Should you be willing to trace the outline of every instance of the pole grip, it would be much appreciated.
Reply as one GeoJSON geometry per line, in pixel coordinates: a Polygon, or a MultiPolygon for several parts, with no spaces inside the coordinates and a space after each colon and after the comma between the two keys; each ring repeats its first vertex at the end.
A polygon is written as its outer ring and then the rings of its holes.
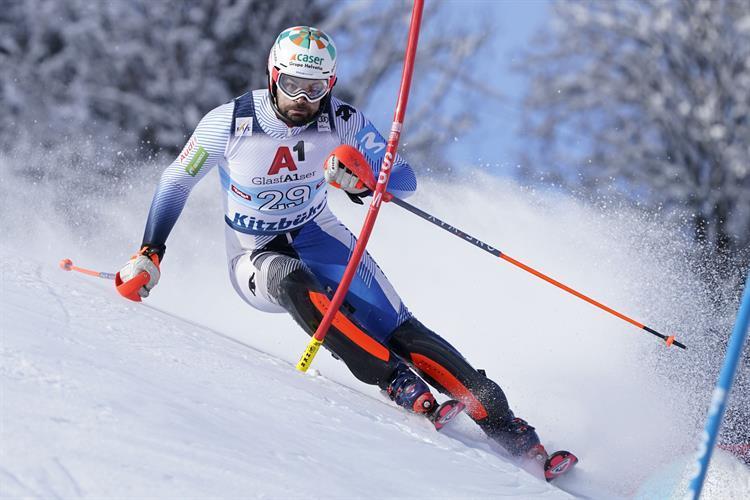
{"type": "Polygon", "coordinates": [[[296,366],[297,371],[306,372],[311,365],[313,360],[323,342],[312,336],[304,352],[296,366]]]}
{"type": "Polygon", "coordinates": [[[137,291],[149,282],[151,276],[145,271],[143,271],[128,281],[123,282],[120,277],[119,273],[117,273],[115,283],[116,289],[123,297],[136,302],[141,302],[141,298],[137,291]]]}

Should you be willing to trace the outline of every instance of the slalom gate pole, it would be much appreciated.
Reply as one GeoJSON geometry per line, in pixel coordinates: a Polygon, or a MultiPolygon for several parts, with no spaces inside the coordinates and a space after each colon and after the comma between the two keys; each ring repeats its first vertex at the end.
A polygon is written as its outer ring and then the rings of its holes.
{"type": "Polygon", "coordinates": [[[391,168],[396,155],[407,105],[413,72],[422,14],[424,0],[414,0],[400,88],[392,125],[372,201],[356,244],[338,287],[322,320],[296,367],[301,372],[307,371],[326,335],[334,318],[342,304],[363,255],[382,203],[391,172],[391,168]]]}
{"type": "Polygon", "coordinates": [[[74,271],[91,276],[97,277],[109,280],[115,280],[115,273],[100,272],[78,267],[74,265],[71,259],[66,259],[61,260],[59,264],[60,268],[66,271],[74,271]]]}
{"type": "Polygon", "coordinates": [[[485,251],[510,263],[585,301],[645,331],[665,340],[667,347],[674,345],[686,350],[685,345],[675,339],[675,335],[667,336],[622,314],[607,306],[524,264],[503,253],[499,250],[427,213],[416,207],[396,197],[392,197],[390,201],[425,220],[459,237],[485,251]]]}
{"type": "Polygon", "coordinates": [[[696,455],[695,469],[685,498],[695,500],[699,499],[708,468],[716,442],[724,414],[744,345],[746,341],[750,324],[750,274],[749,272],[746,282],[741,303],[734,328],[727,349],[723,365],[713,393],[704,430],[702,434],[696,455]]]}

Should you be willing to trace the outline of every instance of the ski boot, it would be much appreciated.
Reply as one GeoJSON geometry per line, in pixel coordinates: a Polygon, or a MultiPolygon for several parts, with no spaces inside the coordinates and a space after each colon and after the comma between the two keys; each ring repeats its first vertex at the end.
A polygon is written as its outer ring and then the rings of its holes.
{"type": "Polygon", "coordinates": [[[486,424],[480,423],[480,426],[483,426],[483,430],[514,457],[522,457],[536,446],[540,441],[534,427],[530,425],[524,420],[518,417],[514,417],[509,420],[487,422],[486,424]]]}
{"type": "Polygon", "coordinates": [[[439,405],[425,382],[405,366],[398,368],[387,388],[387,395],[398,405],[428,418],[438,430],[442,429],[447,423],[461,413],[466,406],[457,400],[449,400],[439,405]]]}

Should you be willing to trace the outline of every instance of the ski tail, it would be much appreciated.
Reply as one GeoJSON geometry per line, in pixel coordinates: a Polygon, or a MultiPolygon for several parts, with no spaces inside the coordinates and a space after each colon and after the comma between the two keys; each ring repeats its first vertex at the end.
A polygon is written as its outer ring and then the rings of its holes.
{"type": "Polygon", "coordinates": [[[550,454],[545,461],[544,470],[545,479],[549,482],[569,472],[578,462],[578,458],[573,453],[562,450],[550,454]]]}
{"type": "Polygon", "coordinates": [[[456,400],[448,400],[437,407],[427,415],[428,418],[439,432],[445,425],[461,413],[465,408],[464,404],[456,400]]]}

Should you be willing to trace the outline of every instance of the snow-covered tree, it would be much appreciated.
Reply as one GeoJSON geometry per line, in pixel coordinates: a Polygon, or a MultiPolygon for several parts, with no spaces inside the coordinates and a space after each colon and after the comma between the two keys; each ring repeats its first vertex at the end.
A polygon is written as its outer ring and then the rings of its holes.
{"type": "MultiPolygon", "coordinates": [[[[405,1],[381,2],[362,0],[355,2],[292,0],[138,0],[92,2],[84,0],[11,0],[0,12],[0,104],[4,114],[0,126],[0,147],[11,148],[23,131],[43,150],[54,150],[72,162],[85,148],[103,144],[122,152],[122,158],[143,158],[161,150],[174,155],[204,113],[249,89],[266,86],[266,65],[270,44],[284,27],[301,24],[319,25],[335,35],[341,55],[340,66],[349,65],[351,78],[341,79],[334,92],[368,112],[379,84],[397,84],[400,73],[411,4],[405,1]]],[[[408,155],[416,161],[434,161],[441,146],[473,124],[470,113],[460,106],[449,107],[449,89],[470,88],[465,79],[456,77],[462,63],[469,60],[486,38],[482,33],[458,33],[445,38],[433,8],[426,12],[419,62],[419,82],[433,89],[421,106],[416,100],[410,109],[408,155]]],[[[96,170],[109,175],[117,164],[106,160],[109,153],[101,153],[96,170]]],[[[38,176],[46,175],[49,163],[37,163],[38,176]]]]}
{"type": "Polygon", "coordinates": [[[571,0],[554,4],[554,19],[550,30],[541,35],[522,66],[533,82],[524,101],[527,114],[525,132],[537,142],[526,162],[530,174],[596,195],[614,192],[642,205],[674,214],[688,214],[691,228],[698,240],[721,253],[730,254],[747,249],[750,241],[750,5],[746,0],[648,0],[592,1],[571,0]]]}
{"type": "Polygon", "coordinates": [[[308,22],[319,22],[323,17],[323,6],[303,0],[187,0],[154,2],[146,0],[91,2],[84,0],[25,0],[12,2],[0,12],[0,77],[2,106],[7,109],[2,124],[2,144],[7,147],[19,129],[30,130],[48,146],[70,137],[78,141],[87,134],[131,151],[137,149],[150,152],[164,148],[173,151],[180,148],[185,137],[207,111],[252,87],[263,86],[269,44],[283,27],[308,22]]]}
{"type": "MultiPolygon", "coordinates": [[[[481,18],[482,12],[462,12],[460,19],[455,16],[461,5],[426,1],[407,116],[407,126],[401,148],[411,162],[439,173],[444,173],[451,167],[444,159],[444,147],[476,125],[477,107],[490,105],[501,96],[498,89],[473,77],[470,69],[477,64],[492,32],[489,22],[481,18]]],[[[377,101],[383,99],[382,94],[375,92],[385,82],[389,82],[392,87],[385,96],[395,104],[396,90],[401,74],[412,5],[407,1],[393,1],[359,0],[355,2],[335,2],[322,27],[336,34],[337,43],[341,46],[347,66],[354,66],[353,76],[339,83],[338,95],[363,110],[384,109],[377,101]]],[[[387,117],[391,119],[394,111],[388,106],[387,117]]]]}

